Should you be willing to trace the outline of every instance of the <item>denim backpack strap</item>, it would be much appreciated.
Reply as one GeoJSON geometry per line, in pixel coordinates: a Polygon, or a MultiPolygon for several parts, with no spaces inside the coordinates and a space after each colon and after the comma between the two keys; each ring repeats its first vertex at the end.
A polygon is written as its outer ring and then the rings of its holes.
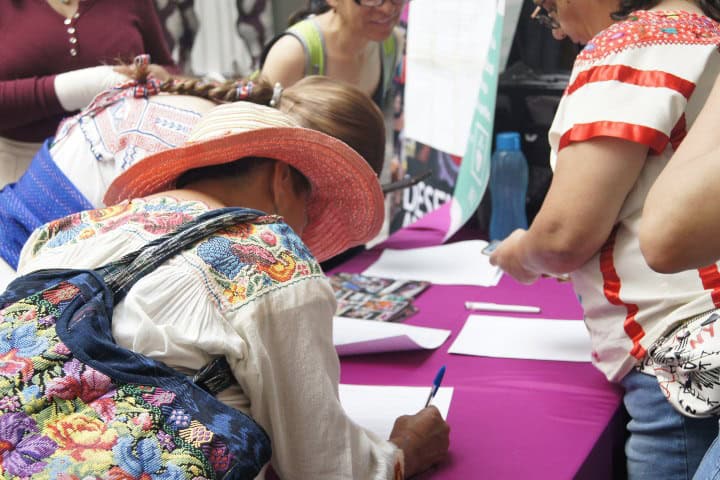
{"type": "Polygon", "coordinates": [[[157,238],[135,251],[114,262],[101,267],[97,270],[114,296],[114,304],[118,303],[138,280],[184,249],[202,239],[218,231],[240,223],[251,221],[264,214],[256,210],[241,208],[223,208],[209,211],[182,225],[175,231],[157,238]]]}

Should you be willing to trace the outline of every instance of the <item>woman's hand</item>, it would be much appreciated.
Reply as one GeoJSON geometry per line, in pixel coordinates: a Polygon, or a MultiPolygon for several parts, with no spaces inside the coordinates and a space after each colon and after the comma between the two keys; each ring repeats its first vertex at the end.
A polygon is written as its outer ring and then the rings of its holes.
{"type": "MultiPolygon", "coordinates": [[[[169,79],[171,75],[165,68],[159,65],[155,64],[149,64],[147,67],[148,73],[154,76],[158,81],[163,82],[169,79]]],[[[138,66],[132,65],[120,65],[115,67],[114,66],[114,70],[119,73],[131,78],[135,78],[135,72],[138,66]]]]}
{"type": "Polygon", "coordinates": [[[440,462],[446,458],[448,452],[450,427],[445,421],[436,407],[432,406],[425,408],[414,415],[407,415],[397,418],[390,436],[390,441],[394,443],[403,451],[405,467],[405,478],[410,477],[423,471],[440,462]]]}
{"type": "Polygon", "coordinates": [[[520,246],[523,238],[528,231],[521,229],[516,229],[513,233],[500,243],[490,256],[489,260],[491,264],[499,267],[505,272],[521,283],[528,284],[535,282],[541,274],[524,267],[521,261],[521,253],[520,246]]]}

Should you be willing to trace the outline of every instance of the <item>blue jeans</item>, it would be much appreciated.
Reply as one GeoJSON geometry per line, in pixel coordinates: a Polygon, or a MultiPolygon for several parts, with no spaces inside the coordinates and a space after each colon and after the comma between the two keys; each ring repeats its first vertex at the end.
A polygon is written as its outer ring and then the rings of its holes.
{"type": "MultiPolygon", "coordinates": [[[[709,447],[718,436],[718,419],[714,417],[699,419],[685,417],[675,410],[662,393],[654,376],[632,371],[621,382],[625,389],[624,403],[631,419],[627,427],[630,435],[625,448],[627,459],[628,479],[633,480],[691,480],[709,447]]],[[[720,463],[720,444],[717,459],[716,464],[720,463]]],[[[697,476],[698,480],[708,478],[697,476]]]]}

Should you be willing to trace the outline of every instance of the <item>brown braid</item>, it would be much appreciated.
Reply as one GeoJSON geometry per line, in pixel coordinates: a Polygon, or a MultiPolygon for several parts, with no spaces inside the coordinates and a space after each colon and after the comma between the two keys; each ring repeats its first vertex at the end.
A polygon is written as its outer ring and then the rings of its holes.
{"type": "Polygon", "coordinates": [[[222,82],[208,82],[195,78],[181,77],[177,77],[164,82],[161,86],[161,91],[174,94],[196,96],[218,103],[227,103],[240,100],[249,101],[257,104],[268,105],[273,93],[273,89],[269,82],[262,79],[253,80],[253,85],[249,96],[245,98],[238,98],[238,87],[247,83],[247,80],[230,80],[222,82]]]}

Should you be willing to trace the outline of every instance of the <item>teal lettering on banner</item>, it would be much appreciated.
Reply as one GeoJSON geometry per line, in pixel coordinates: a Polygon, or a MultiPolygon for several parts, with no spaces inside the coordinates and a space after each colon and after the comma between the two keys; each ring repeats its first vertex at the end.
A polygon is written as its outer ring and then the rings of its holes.
{"type": "Polygon", "coordinates": [[[505,6],[505,0],[498,0],[496,16],[486,61],[486,65],[483,71],[476,104],[465,154],[463,158],[454,191],[450,213],[451,218],[450,227],[445,237],[447,239],[459,229],[474,213],[481,201],[487,187],[489,177],[494,115],[498,83],[499,61],[505,6]]]}

